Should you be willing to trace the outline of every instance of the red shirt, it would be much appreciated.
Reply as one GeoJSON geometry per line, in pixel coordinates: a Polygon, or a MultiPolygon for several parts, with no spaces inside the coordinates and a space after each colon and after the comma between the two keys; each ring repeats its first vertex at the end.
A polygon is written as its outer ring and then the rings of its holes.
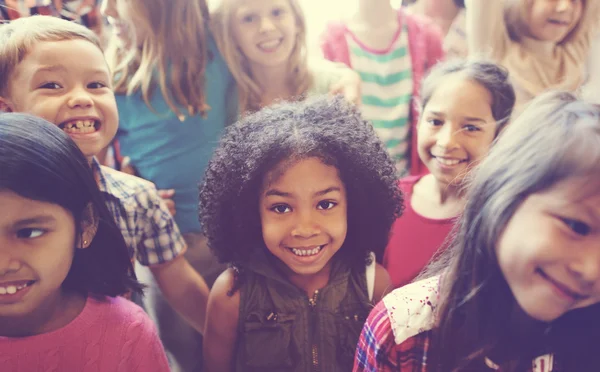
{"type": "Polygon", "coordinates": [[[411,282],[429,262],[433,256],[444,243],[454,224],[455,219],[432,219],[420,215],[412,209],[411,200],[414,186],[423,176],[410,176],[400,180],[399,184],[404,196],[405,208],[402,216],[393,224],[390,240],[385,251],[383,264],[390,275],[394,289],[403,286],[411,282]]]}

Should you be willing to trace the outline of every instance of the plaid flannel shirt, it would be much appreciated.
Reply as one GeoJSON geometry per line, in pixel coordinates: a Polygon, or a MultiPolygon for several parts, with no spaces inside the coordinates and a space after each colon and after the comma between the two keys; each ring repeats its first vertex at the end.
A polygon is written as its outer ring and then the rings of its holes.
{"type": "Polygon", "coordinates": [[[172,260],[182,254],[186,249],[186,244],[175,222],[153,184],[145,180],[102,166],[94,159],[92,163],[92,168],[108,208],[121,231],[128,246],[131,259],[136,259],[144,266],[158,265],[172,260]]]}
{"type": "MultiPolygon", "coordinates": [[[[439,277],[433,277],[395,290],[384,298],[371,312],[363,328],[357,347],[353,372],[379,372],[428,372],[427,363],[435,315],[439,298],[439,277]]],[[[552,355],[548,354],[539,357],[534,360],[530,372],[558,372],[557,364],[552,355]]],[[[483,371],[488,367],[482,366],[483,371]]],[[[489,368],[490,372],[494,369],[489,368]]]]}

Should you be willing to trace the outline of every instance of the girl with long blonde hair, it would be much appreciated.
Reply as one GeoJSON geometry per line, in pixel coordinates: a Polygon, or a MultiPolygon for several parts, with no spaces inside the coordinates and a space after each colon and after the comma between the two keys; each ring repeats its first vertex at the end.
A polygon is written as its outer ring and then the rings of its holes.
{"type": "Polygon", "coordinates": [[[340,78],[339,71],[345,67],[334,65],[324,60],[320,61],[316,60],[309,62],[307,54],[306,25],[304,14],[298,0],[221,0],[211,14],[212,30],[220,50],[236,81],[240,108],[240,112],[255,111],[278,100],[302,99],[309,95],[327,93],[335,89],[335,84],[340,78]]]}

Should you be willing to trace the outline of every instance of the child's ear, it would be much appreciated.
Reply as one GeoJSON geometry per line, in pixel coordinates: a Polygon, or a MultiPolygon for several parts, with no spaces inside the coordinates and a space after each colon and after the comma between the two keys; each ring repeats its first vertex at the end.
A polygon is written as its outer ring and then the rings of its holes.
{"type": "Polygon", "coordinates": [[[3,97],[0,96],[0,112],[12,112],[14,111],[12,103],[7,99],[3,97]]]}
{"type": "Polygon", "coordinates": [[[83,249],[88,248],[93,240],[98,230],[99,218],[91,202],[86,207],[83,214],[80,228],[82,232],[81,235],[76,243],[76,247],[83,249]]]}

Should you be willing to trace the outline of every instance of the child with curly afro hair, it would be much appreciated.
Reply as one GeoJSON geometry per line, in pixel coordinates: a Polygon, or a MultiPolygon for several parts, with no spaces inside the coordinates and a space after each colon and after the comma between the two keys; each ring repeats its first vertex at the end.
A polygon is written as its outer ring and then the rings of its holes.
{"type": "Polygon", "coordinates": [[[362,119],[357,109],[339,98],[318,97],[301,103],[284,103],[245,117],[227,130],[208,167],[200,193],[200,217],[211,248],[220,260],[231,265],[216,281],[210,294],[204,344],[205,367],[211,371],[264,370],[308,371],[316,368],[326,371],[351,371],[357,341],[363,324],[373,304],[379,301],[389,288],[389,277],[385,269],[374,261],[374,257],[382,257],[392,224],[402,211],[402,196],[398,186],[394,164],[370,124],[362,119]]]}

